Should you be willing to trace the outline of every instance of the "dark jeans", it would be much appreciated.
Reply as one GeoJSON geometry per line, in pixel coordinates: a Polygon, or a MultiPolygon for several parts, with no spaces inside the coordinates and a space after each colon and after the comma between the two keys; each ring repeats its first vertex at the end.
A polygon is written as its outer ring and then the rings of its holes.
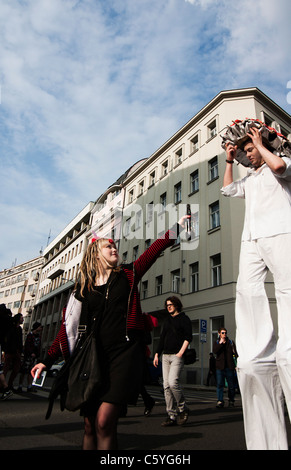
{"type": "Polygon", "coordinates": [[[223,402],[223,393],[226,379],[228,386],[228,397],[230,401],[234,401],[235,399],[235,377],[234,370],[230,370],[229,368],[226,368],[222,370],[216,369],[217,389],[217,400],[223,402]]]}

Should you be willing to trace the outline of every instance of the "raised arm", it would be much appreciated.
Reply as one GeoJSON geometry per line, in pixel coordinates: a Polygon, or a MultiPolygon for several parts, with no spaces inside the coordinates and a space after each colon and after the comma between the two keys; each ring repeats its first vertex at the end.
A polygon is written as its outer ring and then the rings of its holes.
{"type": "Polygon", "coordinates": [[[234,159],[236,155],[236,152],[237,146],[231,145],[233,144],[228,143],[226,147],[226,165],[223,182],[223,187],[227,186],[233,182],[233,167],[234,159]]]}

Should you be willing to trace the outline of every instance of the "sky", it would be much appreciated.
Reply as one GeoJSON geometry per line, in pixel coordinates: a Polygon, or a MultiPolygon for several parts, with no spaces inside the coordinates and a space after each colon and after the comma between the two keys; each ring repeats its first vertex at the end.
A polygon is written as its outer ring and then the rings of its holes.
{"type": "Polygon", "coordinates": [[[90,201],[94,201],[136,161],[148,157],[222,90],[256,86],[291,115],[291,81],[290,58],[291,30],[291,0],[242,0],[238,2],[224,0],[0,0],[0,159],[0,271],[36,257],[90,201]]]}

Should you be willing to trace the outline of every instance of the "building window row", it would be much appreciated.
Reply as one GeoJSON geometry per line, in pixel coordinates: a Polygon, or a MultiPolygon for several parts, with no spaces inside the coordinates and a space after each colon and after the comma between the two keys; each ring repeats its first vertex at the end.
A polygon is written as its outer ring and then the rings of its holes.
{"type": "MultiPolygon", "coordinates": [[[[217,179],[219,176],[218,157],[214,156],[208,163],[208,179],[207,184],[209,184],[217,179]]],[[[190,175],[189,184],[190,191],[190,195],[200,190],[199,189],[199,169],[195,169],[190,175]]],[[[182,182],[180,181],[174,185],[174,200],[175,204],[181,203],[182,199],[182,182]]],[[[144,178],[139,182],[137,190],[137,198],[143,195],[145,191],[145,178],[144,178]]],[[[135,188],[131,188],[128,192],[127,203],[130,204],[134,202],[135,196],[135,188]]],[[[151,172],[151,178],[150,183],[148,187],[149,188],[154,185],[156,181],[156,177],[155,172],[151,172]]],[[[163,171],[164,171],[163,175],[167,174],[167,166],[165,166],[163,171]]],[[[165,200],[160,199],[161,204],[165,205],[165,200]]]]}
{"type": "MultiPolygon", "coordinates": [[[[167,286],[165,286],[165,281],[163,275],[156,276],[154,282],[155,283],[154,288],[154,295],[158,296],[170,290],[171,292],[179,294],[181,293],[181,282],[185,279],[181,280],[180,269],[175,269],[170,274],[170,281],[167,278],[167,286]],[[168,284],[170,283],[170,287],[168,284]]],[[[216,287],[222,284],[222,276],[221,257],[220,253],[210,257],[210,263],[211,287],[216,287]]],[[[189,284],[188,293],[194,293],[199,291],[199,262],[196,262],[189,265],[189,284]]],[[[148,298],[150,296],[149,283],[148,279],[141,282],[141,298],[144,299],[148,298]]]]}

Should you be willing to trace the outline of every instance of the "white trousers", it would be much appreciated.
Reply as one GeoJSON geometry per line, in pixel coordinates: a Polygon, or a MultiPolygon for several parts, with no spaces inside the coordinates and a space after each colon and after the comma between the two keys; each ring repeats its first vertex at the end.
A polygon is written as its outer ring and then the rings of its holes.
{"type": "Polygon", "coordinates": [[[238,353],[238,377],[242,399],[247,450],[287,450],[288,446],[284,416],[284,395],[290,418],[291,416],[291,234],[284,234],[248,242],[242,242],[236,300],[236,342],[238,353]],[[268,269],[272,273],[274,280],[278,317],[278,340],[275,336],[274,329],[264,283],[268,269]]]}

